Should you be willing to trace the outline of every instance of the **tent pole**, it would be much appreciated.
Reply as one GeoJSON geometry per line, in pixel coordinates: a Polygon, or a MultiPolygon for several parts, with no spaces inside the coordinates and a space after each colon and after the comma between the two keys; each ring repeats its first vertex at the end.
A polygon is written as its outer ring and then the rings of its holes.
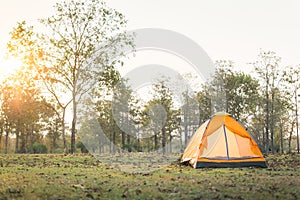
{"type": "Polygon", "coordinates": [[[226,147],[227,159],[228,161],[229,159],[229,155],[228,144],[226,130],[225,125],[223,125],[224,134],[225,138],[226,147]]]}

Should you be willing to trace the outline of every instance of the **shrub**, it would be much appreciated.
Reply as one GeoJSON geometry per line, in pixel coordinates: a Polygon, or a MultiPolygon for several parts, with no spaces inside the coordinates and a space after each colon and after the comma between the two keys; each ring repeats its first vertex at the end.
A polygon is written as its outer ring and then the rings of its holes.
{"type": "Polygon", "coordinates": [[[80,148],[82,154],[83,153],[89,153],[89,152],[86,148],[84,144],[82,142],[78,142],[76,145],[77,148],[80,148]]]}
{"type": "Polygon", "coordinates": [[[37,142],[32,145],[32,150],[34,154],[46,154],[47,152],[47,148],[44,144],[38,143],[37,142]]]}

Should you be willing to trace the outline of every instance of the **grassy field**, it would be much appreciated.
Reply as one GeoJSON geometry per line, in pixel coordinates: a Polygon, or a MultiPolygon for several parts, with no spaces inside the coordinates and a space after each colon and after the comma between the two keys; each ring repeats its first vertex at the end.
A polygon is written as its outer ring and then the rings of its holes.
{"type": "MultiPolygon", "coordinates": [[[[270,156],[267,158],[269,169],[250,168],[204,169],[193,169],[188,166],[182,166],[173,162],[157,170],[143,173],[139,172],[133,173],[127,173],[116,168],[103,163],[89,155],[6,155],[0,155],[0,199],[265,199],[300,199],[300,155],[294,155],[270,156]]],[[[117,167],[122,168],[122,163],[117,167]]]]}

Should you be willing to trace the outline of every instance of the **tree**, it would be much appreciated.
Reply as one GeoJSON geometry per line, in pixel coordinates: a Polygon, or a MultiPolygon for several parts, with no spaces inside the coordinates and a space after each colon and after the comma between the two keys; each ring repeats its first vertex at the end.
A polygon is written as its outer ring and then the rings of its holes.
{"type": "Polygon", "coordinates": [[[198,101],[199,119],[198,126],[200,126],[205,120],[209,119],[212,114],[212,108],[211,95],[208,86],[204,84],[201,90],[197,92],[196,97],[197,103],[198,101]]]}
{"type": "MultiPolygon", "coordinates": [[[[178,131],[181,132],[180,128],[181,124],[181,115],[180,110],[176,109],[171,109],[169,113],[170,116],[169,116],[167,121],[166,124],[167,135],[169,136],[169,152],[172,153],[173,151],[173,144],[172,146],[173,138],[176,137],[181,137],[181,134],[178,135],[178,131]]],[[[180,145],[180,150],[182,149],[180,145]]]]}
{"type": "MultiPolygon", "coordinates": [[[[62,128],[61,121],[61,120],[54,112],[53,117],[49,118],[49,119],[45,125],[45,130],[47,133],[46,137],[48,142],[49,150],[50,153],[55,153],[57,148],[59,147],[58,142],[59,142],[59,138],[61,135],[61,126],[62,128]]],[[[51,111],[53,111],[52,109],[51,111]]]]}
{"type": "Polygon", "coordinates": [[[159,147],[160,146],[164,155],[166,153],[167,141],[167,137],[171,143],[173,138],[172,133],[180,127],[180,118],[179,111],[174,108],[172,94],[167,78],[163,77],[153,84],[153,98],[147,102],[143,111],[144,117],[143,116],[144,122],[144,126],[149,128],[153,132],[154,144],[154,149],[158,151],[159,147]],[[159,145],[159,140],[161,144],[159,145]]]}
{"type": "MultiPolygon", "coordinates": [[[[3,91],[0,95],[0,149],[2,146],[2,135],[5,134],[4,137],[5,135],[4,148],[4,153],[7,154],[8,146],[8,141],[9,137],[8,126],[7,116],[4,113],[2,109],[3,108],[2,103],[3,105],[3,91]]],[[[0,84],[3,85],[3,83],[0,84]]],[[[1,85],[0,88],[1,90],[1,85]]]]}
{"type": "Polygon", "coordinates": [[[113,98],[112,103],[112,112],[114,120],[118,126],[121,130],[122,149],[125,149],[126,141],[126,134],[127,136],[127,143],[128,151],[131,151],[130,146],[130,136],[136,133],[133,132],[135,127],[132,127],[130,116],[130,110],[131,110],[130,106],[130,102],[132,98],[132,91],[128,85],[127,85],[125,80],[121,80],[116,86],[114,90],[113,98]]]}
{"type": "Polygon", "coordinates": [[[292,98],[294,98],[294,103],[295,121],[296,129],[297,147],[297,152],[300,153],[299,140],[299,131],[298,112],[298,98],[300,95],[297,93],[299,93],[300,83],[300,72],[299,67],[287,67],[283,73],[284,79],[286,84],[287,83],[288,85],[289,93],[292,98]]]}
{"type": "Polygon", "coordinates": [[[288,95],[284,92],[281,92],[278,96],[276,100],[276,110],[278,110],[278,115],[276,120],[278,125],[275,127],[279,127],[279,131],[280,145],[279,144],[280,149],[280,153],[283,154],[284,152],[284,139],[289,131],[289,129],[291,126],[291,125],[290,121],[294,121],[291,118],[291,111],[293,106],[288,95]]]}
{"type": "MultiPolygon", "coordinates": [[[[21,118],[15,123],[12,123],[9,127],[15,124],[17,129],[16,147],[16,151],[18,151],[18,139],[19,131],[21,134],[21,152],[26,152],[25,147],[28,137],[32,146],[33,142],[35,136],[37,140],[35,132],[39,132],[40,126],[38,123],[41,119],[46,120],[54,114],[49,109],[51,105],[42,94],[41,82],[40,82],[37,69],[37,63],[39,59],[42,59],[40,47],[36,44],[38,43],[32,26],[28,26],[24,20],[23,22],[17,23],[17,25],[10,34],[11,38],[7,45],[8,55],[16,58],[22,61],[22,67],[14,74],[6,80],[3,88],[6,93],[6,101],[12,100],[18,107],[12,108],[13,104],[8,108],[13,109],[18,108],[22,116],[26,114],[27,118],[21,118]],[[25,126],[23,131],[20,130],[22,124],[25,126]],[[30,123],[24,121],[24,119],[31,120],[30,123]],[[23,135],[25,130],[28,135],[23,135]]],[[[6,106],[10,106],[8,102],[6,102],[6,106]]],[[[20,115],[15,116],[20,117],[20,115]]]]}
{"type": "Polygon", "coordinates": [[[258,57],[258,60],[254,63],[255,69],[259,76],[262,82],[265,100],[265,150],[267,154],[270,148],[273,154],[274,152],[274,131],[275,123],[274,119],[275,115],[274,111],[274,107],[276,100],[275,101],[276,86],[277,88],[276,82],[279,82],[278,75],[279,66],[281,58],[277,56],[275,52],[267,51],[261,51],[258,57]],[[271,146],[269,140],[271,136],[271,146]],[[270,136],[269,131],[271,134],[270,136]]]}
{"type": "MultiPolygon", "coordinates": [[[[3,107],[4,113],[6,114],[8,123],[16,128],[16,135],[20,134],[21,138],[21,143],[20,152],[22,153],[27,152],[34,142],[38,142],[43,137],[41,133],[48,120],[53,117],[54,113],[48,108],[48,104],[39,89],[36,85],[35,80],[32,80],[26,69],[20,71],[11,78],[6,80],[5,84],[3,84],[3,94],[4,98],[3,107]]],[[[17,141],[16,142],[16,146],[18,146],[17,141]]],[[[17,152],[19,150],[16,148],[17,152]]]]}
{"type": "Polygon", "coordinates": [[[157,116],[159,120],[160,118],[161,128],[161,133],[162,137],[161,141],[162,151],[164,155],[166,151],[166,144],[167,140],[166,131],[166,121],[168,121],[167,118],[171,116],[169,116],[171,107],[173,102],[172,101],[172,93],[171,95],[170,90],[167,86],[164,80],[163,80],[156,84],[154,84],[154,102],[155,100],[165,109],[165,113],[163,112],[155,112],[159,114],[155,116],[157,116]]]}
{"type": "Polygon", "coordinates": [[[140,115],[140,101],[133,92],[131,88],[128,84],[128,80],[121,79],[114,87],[112,99],[112,116],[116,126],[113,130],[120,130],[121,134],[121,145],[122,149],[127,149],[128,152],[139,150],[140,146],[139,124],[141,126],[140,115]]]}
{"type": "MultiPolygon", "coordinates": [[[[144,108],[142,112],[142,125],[143,135],[147,135],[152,137],[148,137],[149,139],[153,138],[153,142],[154,146],[153,148],[155,151],[159,149],[159,143],[160,131],[162,127],[162,121],[165,120],[165,113],[164,108],[163,108],[158,104],[157,100],[153,100],[148,101],[144,108]]],[[[153,149],[148,146],[148,150],[153,149]]]]}
{"type": "Polygon", "coordinates": [[[184,145],[186,146],[191,136],[195,131],[196,128],[198,128],[201,109],[196,98],[191,95],[187,89],[183,94],[183,98],[184,102],[182,106],[181,105],[182,119],[184,134],[184,145]]]}
{"type": "Polygon", "coordinates": [[[2,145],[2,137],[4,130],[4,126],[5,122],[4,121],[4,117],[2,112],[0,108],[0,149],[2,145]]]}
{"type": "Polygon", "coordinates": [[[130,116],[132,125],[135,127],[134,129],[136,133],[137,144],[135,145],[137,151],[141,152],[143,148],[142,143],[141,145],[143,137],[141,128],[143,123],[142,112],[142,110],[141,99],[138,98],[136,94],[132,93],[131,98],[129,103],[130,109],[130,116]]]}
{"type": "Polygon", "coordinates": [[[217,68],[213,77],[209,84],[210,96],[211,96],[212,108],[213,112],[229,112],[228,109],[228,96],[229,96],[228,92],[230,92],[230,88],[226,88],[228,77],[228,76],[233,74],[233,62],[231,61],[219,60],[221,61],[216,61],[215,65],[217,68]]]}
{"type": "MultiPolygon", "coordinates": [[[[114,66],[104,66],[104,70],[98,74],[98,80],[96,85],[90,93],[87,106],[91,109],[93,109],[92,112],[96,112],[97,114],[95,117],[100,126],[104,133],[99,133],[106,136],[106,137],[110,141],[106,141],[109,145],[109,152],[115,153],[117,150],[117,146],[122,146],[119,143],[119,134],[121,131],[116,122],[113,115],[113,100],[114,94],[118,89],[118,84],[121,80],[121,76],[114,66]]],[[[106,138],[105,140],[99,142],[102,147],[105,142],[106,138]]]]}
{"type": "MultiPolygon", "coordinates": [[[[109,144],[109,151],[111,154],[111,152],[115,153],[116,151],[116,146],[120,146],[118,144],[118,133],[121,132],[118,127],[114,119],[112,112],[112,101],[108,100],[100,99],[102,100],[98,100],[95,104],[96,108],[96,110],[99,114],[96,119],[100,126],[103,131],[103,134],[107,136],[111,142],[109,144]]],[[[101,147],[103,145],[103,141],[99,141],[101,147]]]]}
{"type": "Polygon", "coordinates": [[[259,84],[258,80],[253,79],[251,76],[246,74],[242,72],[237,72],[233,70],[234,63],[230,61],[217,61],[216,64],[217,69],[213,79],[210,84],[212,102],[214,98],[220,98],[224,100],[216,100],[225,106],[224,110],[237,118],[242,121],[247,121],[256,110],[258,96],[259,96],[258,92],[259,84]],[[215,96],[214,93],[219,93],[225,96],[215,96]],[[223,103],[221,102],[226,101],[223,103]]]}
{"type": "Polygon", "coordinates": [[[85,1],[82,0],[78,1],[73,0],[69,1],[64,1],[55,5],[56,12],[53,16],[40,20],[48,30],[47,34],[43,34],[43,42],[46,49],[44,53],[51,61],[51,65],[46,70],[51,72],[49,77],[53,82],[57,83],[69,93],[71,98],[73,116],[71,132],[71,153],[75,152],[76,125],[77,121],[77,106],[82,97],[90,88],[92,84],[89,80],[96,80],[92,78],[96,69],[99,71],[103,70],[103,66],[111,66],[115,64],[119,61],[118,56],[123,55],[122,48],[131,44],[131,38],[123,30],[126,24],[126,20],[122,14],[108,7],[103,1],[99,0],[85,1]],[[98,68],[93,67],[96,64],[98,68]]]}
{"type": "MultiPolygon", "coordinates": [[[[94,88],[89,99],[85,99],[90,102],[85,109],[89,109],[92,111],[87,113],[89,116],[91,112],[95,113],[94,118],[96,118],[101,128],[103,133],[100,133],[100,135],[104,136],[110,140],[109,151],[112,152],[116,152],[116,147],[118,146],[124,150],[126,149],[129,151],[136,150],[134,142],[137,137],[136,127],[135,123],[133,119],[133,114],[137,111],[133,111],[137,102],[133,95],[131,90],[126,81],[120,78],[120,74],[112,68],[102,72],[97,87],[94,88]]],[[[90,128],[88,124],[89,123],[85,123],[83,128],[79,131],[81,132],[80,136],[85,137],[83,131],[88,132],[87,130],[93,131],[92,124],[90,128]]],[[[82,120],[87,122],[93,119],[89,119],[86,115],[82,120]]],[[[100,146],[103,146],[102,141],[99,141],[100,146]]]]}
{"type": "Polygon", "coordinates": [[[16,147],[15,152],[18,153],[19,152],[24,153],[28,151],[28,145],[31,146],[36,141],[40,139],[39,131],[40,127],[39,123],[45,114],[45,110],[43,109],[44,103],[38,90],[30,79],[29,75],[22,71],[23,72],[18,72],[15,76],[8,78],[1,87],[3,98],[2,109],[10,128],[15,127],[16,143],[16,147]],[[19,141],[21,138],[21,145],[19,150],[19,141]],[[28,77],[29,79],[25,78],[28,77]]]}

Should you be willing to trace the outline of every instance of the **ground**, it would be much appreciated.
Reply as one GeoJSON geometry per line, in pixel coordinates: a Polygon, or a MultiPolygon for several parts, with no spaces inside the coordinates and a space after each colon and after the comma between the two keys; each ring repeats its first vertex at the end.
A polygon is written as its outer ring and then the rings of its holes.
{"type": "MultiPolygon", "coordinates": [[[[142,172],[125,172],[118,169],[108,162],[104,163],[89,155],[0,155],[0,199],[261,199],[265,200],[270,199],[300,199],[300,156],[295,154],[293,155],[270,156],[266,157],[269,167],[268,169],[254,168],[198,169],[194,169],[189,166],[183,166],[174,161],[159,169],[142,172]]],[[[119,168],[122,168],[122,163],[118,163],[119,168]]]]}

